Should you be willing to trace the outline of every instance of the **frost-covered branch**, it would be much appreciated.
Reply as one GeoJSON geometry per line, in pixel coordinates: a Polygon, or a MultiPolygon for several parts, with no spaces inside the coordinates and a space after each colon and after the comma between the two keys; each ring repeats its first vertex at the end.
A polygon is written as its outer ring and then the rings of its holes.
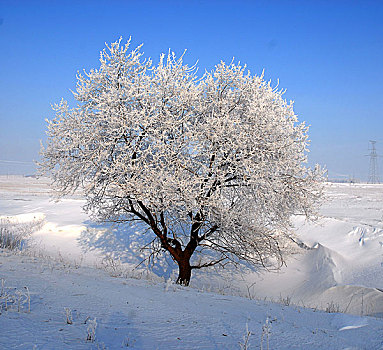
{"type": "Polygon", "coordinates": [[[249,262],[256,266],[268,268],[280,265],[291,241],[290,217],[295,214],[303,214],[310,218],[315,217],[318,202],[320,198],[322,173],[319,168],[312,170],[305,166],[308,141],[308,129],[304,123],[299,123],[292,104],[283,99],[283,92],[275,88],[261,76],[253,76],[238,64],[220,62],[212,72],[206,72],[200,79],[196,75],[197,65],[190,67],[171,52],[161,56],[157,66],[142,57],[141,46],[129,52],[130,40],[123,46],[121,39],[103,49],[100,58],[100,67],[77,75],[78,84],[74,96],[78,103],[71,109],[65,100],[54,106],[56,117],[48,122],[47,144],[41,149],[40,173],[50,173],[53,179],[53,187],[59,199],[81,187],[87,199],[85,209],[94,217],[105,222],[129,223],[137,219],[145,224],[160,243],[160,248],[170,254],[180,267],[179,283],[188,284],[194,254],[210,251],[210,261],[194,266],[207,267],[217,261],[249,262]]]}

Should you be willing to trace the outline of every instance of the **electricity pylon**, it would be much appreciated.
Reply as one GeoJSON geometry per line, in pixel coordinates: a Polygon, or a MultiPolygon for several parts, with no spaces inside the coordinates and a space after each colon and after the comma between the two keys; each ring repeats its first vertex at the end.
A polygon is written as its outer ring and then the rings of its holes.
{"type": "Polygon", "coordinates": [[[380,183],[379,179],[378,166],[377,160],[378,156],[375,147],[376,141],[371,140],[369,141],[371,144],[371,148],[369,148],[370,152],[369,157],[370,157],[369,176],[368,182],[371,183],[380,183]]]}

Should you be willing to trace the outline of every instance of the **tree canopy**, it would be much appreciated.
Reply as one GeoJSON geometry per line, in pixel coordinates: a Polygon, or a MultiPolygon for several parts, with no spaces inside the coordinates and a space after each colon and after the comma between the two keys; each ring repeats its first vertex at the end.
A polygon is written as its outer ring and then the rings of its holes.
{"type": "Polygon", "coordinates": [[[54,106],[56,117],[48,122],[47,141],[41,152],[40,172],[52,174],[54,188],[60,197],[71,193],[81,186],[87,201],[85,209],[104,222],[130,223],[137,220],[147,225],[154,239],[153,250],[167,251],[179,267],[178,283],[188,284],[191,277],[191,270],[229,261],[246,262],[262,267],[278,266],[283,260],[283,254],[292,236],[290,221],[292,215],[303,214],[309,218],[315,215],[321,192],[321,170],[311,170],[305,165],[308,142],[308,129],[304,123],[299,123],[293,109],[293,103],[283,100],[283,91],[276,89],[261,76],[252,75],[239,64],[221,62],[211,71],[198,78],[195,66],[190,67],[172,53],[162,54],[157,65],[144,58],[139,47],[129,52],[130,39],[124,46],[119,39],[101,51],[100,68],[77,74],[77,88],[74,96],[78,103],[71,109],[65,100],[54,106]]]}

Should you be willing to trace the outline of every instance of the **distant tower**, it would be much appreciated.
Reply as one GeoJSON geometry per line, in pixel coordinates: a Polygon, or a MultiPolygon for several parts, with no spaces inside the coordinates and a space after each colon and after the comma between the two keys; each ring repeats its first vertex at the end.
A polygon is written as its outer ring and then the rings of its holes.
{"type": "Polygon", "coordinates": [[[369,177],[368,182],[371,183],[380,183],[379,179],[378,166],[377,160],[378,156],[375,147],[376,141],[374,141],[370,140],[371,148],[369,149],[370,151],[369,157],[370,157],[369,173],[369,177]]]}

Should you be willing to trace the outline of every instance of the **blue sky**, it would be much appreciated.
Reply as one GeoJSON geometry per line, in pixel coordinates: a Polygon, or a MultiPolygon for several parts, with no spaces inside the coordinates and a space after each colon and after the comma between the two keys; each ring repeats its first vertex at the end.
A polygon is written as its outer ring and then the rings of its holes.
{"type": "MultiPolygon", "coordinates": [[[[132,36],[133,47],[144,42],[143,51],[156,62],[161,52],[167,52],[169,47],[179,55],[187,48],[186,62],[193,63],[198,59],[200,71],[211,70],[220,60],[229,61],[233,58],[247,65],[253,74],[259,74],[265,69],[265,77],[287,90],[284,98],[295,101],[295,110],[301,120],[310,125],[311,151],[309,155],[310,164],[318,163],[327,166],[330,177],[353,176],[367,180],[369,167],[368,140],[377,140],[377,153],[383,155],[383,1],[289,1],[285,0],[273,1],[165,1],[112,1],[37,1],[0,0],[0,173],[34,173],[33,160],[38,159],[39,143],[45,136],[45,118],[52,118],[51,104],[59,101],[62,97],[72,102],[70,89],[75,89],[76,71],[84,69],[97,68],[99,55],[105,43],[132,36]]],[[[379,158],[379,165],[383,179],[383,162],[379,158]]]]}

